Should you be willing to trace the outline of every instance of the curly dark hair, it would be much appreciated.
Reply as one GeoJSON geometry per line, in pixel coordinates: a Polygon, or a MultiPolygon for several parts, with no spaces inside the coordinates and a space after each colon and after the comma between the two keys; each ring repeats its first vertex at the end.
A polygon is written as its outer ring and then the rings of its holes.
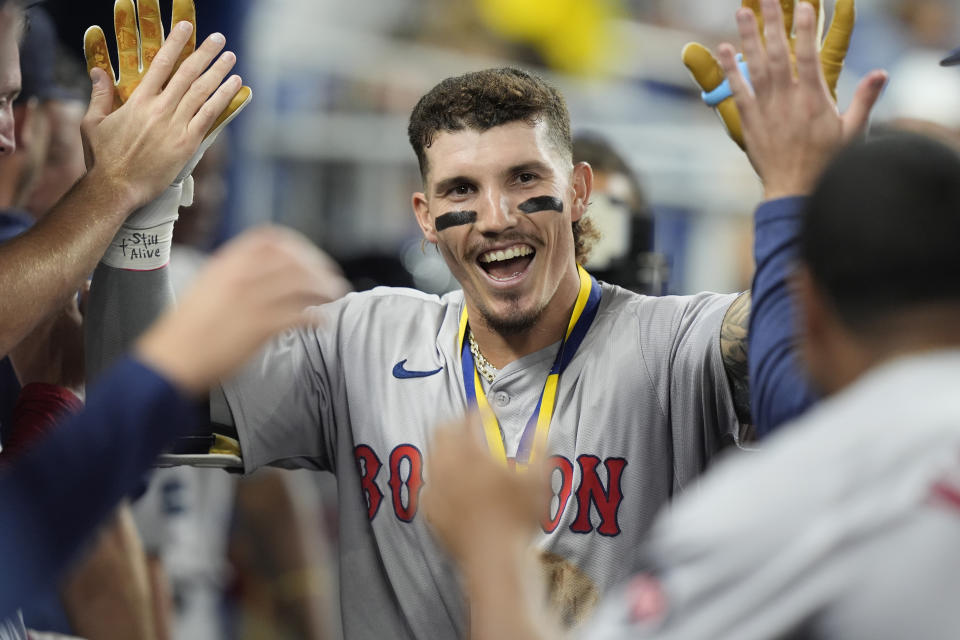
{"type": "MultiPolygon", "coordinates": [[[[420,99],[411,114],[408,130],[409,139],[418,159],[421,175],[425,181],[429,169],[426,154],[436,135],[442,131],[455,132],[470,128],[482,132],[501,125],[521,120],[533,126],[542,120],[546,123],[548,138],[559,152],[572,161],[573,147],[568,109],[562,95],[553,87],[537,76],[515,68],[497,68],[474,72],[443,80],[420,99]]],[[[572,223],[577,263],[584,263],[594,242],[599,238],[599,233],[588,219],[582,218],[572,223]]]]}

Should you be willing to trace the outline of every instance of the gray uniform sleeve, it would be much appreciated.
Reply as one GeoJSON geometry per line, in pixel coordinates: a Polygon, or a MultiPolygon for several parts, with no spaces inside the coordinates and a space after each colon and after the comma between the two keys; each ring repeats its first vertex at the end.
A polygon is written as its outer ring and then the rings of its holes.
{"type": "Polygon", "coordinates": [[[725,313],[737,295],[719,295],[706,293],[683,298],[684,303],[673,311],[674,332],[670,346],[670,372],[667,402],[673,438],[677,468],[678,489],[682,489],[683,479],[696,476],[705,468],[710,458],[723,447],[738,442],[739,425],[723,363],[720,345],[720,332],[725,313]]]}
{"type": "Polygon", "coordinates": [[[112,268],[101,263],[95,268],[88,301],[84,326],[85,332],[85,349],[86,379],[88,384],[95,380],[108,366],[128,351],[135,339],[158,318],[160,314],[174,304],[174,294],[170,282],[169,273],[166,267],[151,271],[129,271],[112,268]]]}
{"type": "Polygon", "coordinates": [[[342,316],[352,296],[315,309],[320,322],[318,328],[296,329],[284,333],[273,340],[233,378],[222,385],[239,435],[245,470],[248,474],[260,466],[269,465],[291,468],[299,467],[334,471],[335,431],[335,407],[345,404],[341,370],[340,333],[344,324],[342,316]]]}

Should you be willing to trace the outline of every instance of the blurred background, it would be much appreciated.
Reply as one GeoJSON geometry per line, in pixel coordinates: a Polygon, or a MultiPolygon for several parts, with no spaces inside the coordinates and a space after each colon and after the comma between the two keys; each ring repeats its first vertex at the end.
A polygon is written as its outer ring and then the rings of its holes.
{"type": "MultiPolygon", "coordinates": [[[[657,258],[645,280],[654,292],[732,291],[750,286],[750,215],[761,191],[742,153],[730,143],[714,114],[702,104],[679,58],[682,45],[694,39],[711,47],[735,36],[732,16],[739,4],[736,0],[232,0],[197,0],[200,37],[216,29],[228,34],[228,46],[240,53],[241,71],[256,95],[249,109],[230,127],[223,206],[210,242],[218,242],[252,224],[270,220],[297,227],[340,261],[360,288],[375,282],[406,283],[437,293],[455,286],[435,251],[422,252],[409,200],[420,182],[415,160],[406,138],[407,118],[417,99],[443,77],[491,66],[518,65],[541,74],[561,89],[570,107],[575,132],[606,138],[636,174],[655,224],[652,239],[657,258]]],[[[939,68],[934,62],[960,43],[960,24],[956,0],[858,0],[858,24],[839,92],[841,106],[847,103],[858,78],[872,67],[886,67],[894,77],[877,115],[883,118],[905,115],[935,120],[951,128],[960,125],[960,74],[939,68]]],[[[111,37],[112,2],[46,1],[69,54],[80,55],[84,28],[100,23],[111,37]]]]}

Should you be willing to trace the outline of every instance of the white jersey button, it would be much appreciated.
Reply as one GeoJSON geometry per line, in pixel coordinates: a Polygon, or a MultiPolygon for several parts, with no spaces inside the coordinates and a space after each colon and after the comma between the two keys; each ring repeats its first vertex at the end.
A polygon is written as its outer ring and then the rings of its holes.
{"type": "Polygon", "coordinates": [[[498,407],[505,407],[509,404],[510,400],[509,394],[503,391],[500,391],[495,394],[494,399],[495,402],[498,407]]]}

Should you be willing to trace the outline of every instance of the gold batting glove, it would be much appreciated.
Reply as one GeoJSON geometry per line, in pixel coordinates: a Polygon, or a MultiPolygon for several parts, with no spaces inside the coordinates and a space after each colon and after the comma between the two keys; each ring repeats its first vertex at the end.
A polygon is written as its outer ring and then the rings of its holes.
{"type": "MultiPolygon", "coordinates": [[[[743,149],[744,144],[740,119],[730,88],[720,64],[708,48],[698,43],[688,43],[682,51],[682,59],[695,81],[701,87],[703,100],[716,110],[731,138],[743,149]]],[[[832,21],[825,39],[822,39],[825,17],[824,9],[820,0],[796,0],[811,2],[818,14],[818,32],[821,42],[819,55],[826,82],[832,97],[836,101],[836,87],[850,43],[855,21],[855,0],[837,0],[832,21]]],[[[780,0],[784,16],[784,28],[788,36],[792,57],[795,43],[793,27],[795,0],[780,0]]],[[[742,0],[742,7],[751,9],[757,18],[761,33],[763,33],[763,20],[759,0],[742,0]]],[[[749,80],[745,62],[738,56],[744,76],[749,80]]]]}
{"type": "MultiPolygon", "coordinates": [[[[100,26],[95,25],[88,28],[84,36],[84,51],[88,73],[95,67],[99,67],[115,80],[115,108],[126,102],[139,84],[164,41],[164,31],[160,15],[159,0],[137,0],[135,10],[133,0],[116,0],[114,7],[114,23],[117,45],[119,76],[114,73],[104,32],[100,26]]],[[[196,12],[193,0],[172,0],[172,13],[171,26],[183,20],[190,22],[194,27],[189,40],[182,50],[171,76],[196,48],[196,12]]],[[[247,105],[252,96],[251,87],[243,86],[207,132],[207,139],[215,134],[247,105]]]]}
{"type": "MultiPolygon", "coordinates": [[[[114,268],[133,270],[150,270],[163,267],[169,259],[173,228],[180,206],[189,206],[193,201],[193,180],[191,174],[205,151],[212,145],[220,131],[248,104],[252,96],[251,88],[243,85],[207,132],[197,151],[180,171],[173,183],[152,201],[132,212],[121,227],[101,261],[114,268]]],[[[141,81],[164,42],[164,32],[159,9],[159,0],[137,0],[135,9],[133,0],[114,0],[114,23],[117,45],[119,76],[114,73],[104,32],[98,25],[88,28],[84,36],[84,50],[88,71],[98,66],[115,80],[115,109],[127,102],[141,81]]],[[[181,52],[170,77],[196,49],[196,14],[193,0],[172,0],[172,25],[186,20],[193,25],[191,37],[181,52]]]]}

